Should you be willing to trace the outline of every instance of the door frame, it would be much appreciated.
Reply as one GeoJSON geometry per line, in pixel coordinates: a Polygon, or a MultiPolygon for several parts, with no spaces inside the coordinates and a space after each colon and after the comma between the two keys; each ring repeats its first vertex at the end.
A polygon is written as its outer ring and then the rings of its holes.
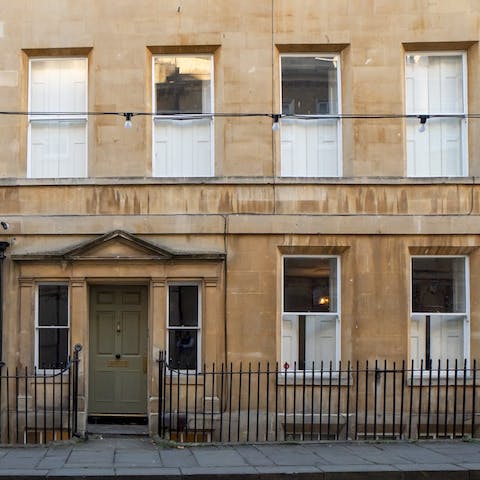
{"type": "Polygon", "coordinates": [[[89,282],[87,291],[88,305],[88,324],[87,328],[88,344],[88,354],[85,359],[89,362],[86,366],[85,377],[86,399],[85,406],[86,416],[95,415],[118,417],[131,417],[138,416],[150,418],[150,410],[149,403],[151,386],[149,381],[151,365],[149,360],[151,348],[149,334],[150,330],[149,326],[150,318],[150,290],[148,282],[140,281],[130,281],[126,280],[116,282],[115,281],[99,281],[89,282]],[[90,381],[93,373],[92,350],[92,339],[93,330],[92,326],[93,320],[93,293],[94,289],[102,287],[112,288],[121,287],[134,287],[143,288],[146,294],[145,305],[145,317],[144,328],[146,367],[145,381],[146,387],[145,411],[141,414],[119,413],[104,413],[100,414],[90,411],[91,399],[90,381]]]}

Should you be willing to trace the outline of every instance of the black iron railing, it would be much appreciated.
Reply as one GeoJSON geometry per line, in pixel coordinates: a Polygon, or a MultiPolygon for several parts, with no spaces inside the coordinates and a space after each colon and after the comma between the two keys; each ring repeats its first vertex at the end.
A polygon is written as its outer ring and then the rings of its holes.
{"type": "Polygon", "coordinates": [[[1,442],[10,444],[43,443],[56,440],[70,439],[78,433],[78,389],[79,367],[79,353],[82,348],[79,344],[74,346],[73,357],[69,357],[65,365],[60,367],[45,369],[34,368],[31,372],[27,368],[10,370],[5,364],[0,364],[0,428],[1,442]]]}
{"type": "Polygon", "coordinates": [[[340,363],[336,369],[332,364],[312,365],[311,369],[298,370],[296,365],[260,364],[219,365],[203,366],[201,371],[182,371],[169,364],[162,353],[158,362],[159,407],[158,430],[160,437],[177,441],[222,442],[246,442],[298,440],[418,439],[423,438],[471,438],[479,436],[478,377],[477,363],[457,362],[434,365],[391,362],[340,363]]]}

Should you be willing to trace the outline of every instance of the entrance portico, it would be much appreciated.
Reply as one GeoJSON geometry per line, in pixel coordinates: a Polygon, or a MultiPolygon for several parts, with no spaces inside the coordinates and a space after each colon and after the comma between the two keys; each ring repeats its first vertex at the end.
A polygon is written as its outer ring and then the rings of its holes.
{"type": "MultiPolygon", "coordinates": [[[[71,350],[70,346],[78,343],[84,346],[81,356],[79,379],[80,409],[79,424],[80,430],[85,428],[87,416],[91,414],[143,414],[149,417],[150,430],[155,429],[157,409],[156,366],[159,352],[168,349],[169,286],[198,285],[202,321],[198,336],[198,351],[203,363],[224,360],[224,290],[224,254],[219,252],[209,253],[175,252],[123,231],[114,231],[76,246],[56,252],[28,254],[12,256],[19,271],[20,332],[19,355],[21,365],[43,367],[37,363],[39,349],[51,347],[53,333],[45,342],[40,342],[38,332],[46,321],[39,319],[38,298],[39,285],[66,285],[68,289],[68,323],[61,327],[69,330],[67,352],[71,350]]],[[[56,348],[57,355],[62,355],[61,348],[56,348]]]]}

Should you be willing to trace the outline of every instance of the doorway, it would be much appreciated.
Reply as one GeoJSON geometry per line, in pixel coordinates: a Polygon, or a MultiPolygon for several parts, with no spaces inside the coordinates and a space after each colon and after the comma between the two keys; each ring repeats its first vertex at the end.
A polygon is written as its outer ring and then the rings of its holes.
{"type": "Polygon", "coordinates": [[[139,285],[93,285],[90,289],[89,407],[89,416],[98,415],[125,416],[146,416],[147,410],[147,287],[139,285]]]}

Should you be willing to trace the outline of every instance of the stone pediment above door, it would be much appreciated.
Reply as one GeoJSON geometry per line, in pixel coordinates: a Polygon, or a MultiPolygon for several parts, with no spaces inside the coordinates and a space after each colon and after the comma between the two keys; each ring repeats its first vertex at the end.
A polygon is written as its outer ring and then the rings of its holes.
{"type": "Polygon", "coordinates": [[[173,258],[175,254],[167,249],[159,247],[151,243],[141,239],[127,232],[116,230],[91,241],[89,241],[68,251],[64,252],[63,256],[65,260],[104,260],[121,259],[150,260],[165,260],[173,258]]]}
{"type": "Polygon", "coordinates": [[[118,260],[157,261],[177,259],[204,259],[220,260],[224,258],[224,253],[209,253],[175,252],[140,238],[130,233],[120,230],[115,230],[92,240],[89,240],[79,245],[56,252],[34,253],[19,255],[12,255],[12,260],[43,260],[78,261],[107,261],[118,260]]]}

